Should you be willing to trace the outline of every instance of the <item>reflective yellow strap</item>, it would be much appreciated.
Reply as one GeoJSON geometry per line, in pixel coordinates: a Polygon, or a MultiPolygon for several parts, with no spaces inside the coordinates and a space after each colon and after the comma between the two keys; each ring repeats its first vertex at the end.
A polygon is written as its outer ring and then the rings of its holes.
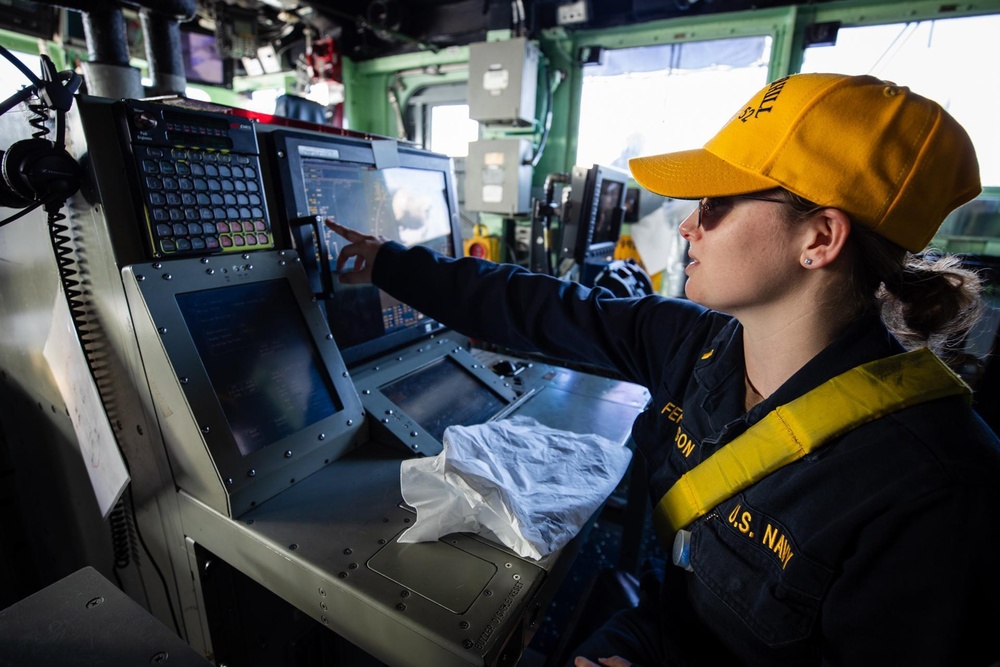
{"type": "Polygon", "coordinates": [[[774,471],[816,449],[831,438],[841,435],[860,425],[905,407],[956,394],[971,394],[969,387],[928,349],[922,348],[859,366],[831,379],[800,397],[772,411],[742,434],[684,475],[665,493],[654,510],[654,523],[659,534],[665,538],[704,514],[721,502],[774,471]]]}

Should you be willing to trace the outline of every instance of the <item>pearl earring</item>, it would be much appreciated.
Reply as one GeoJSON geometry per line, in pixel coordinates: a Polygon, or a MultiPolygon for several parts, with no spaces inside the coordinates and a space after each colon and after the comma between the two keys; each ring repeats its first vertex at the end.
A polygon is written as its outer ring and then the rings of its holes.
{"type": "Polygon", "coordinates": [[[808,266],[812,265],[813,261],[811,258],[807,258],[804,260],[804,264],[807,266],[808,266]]]}

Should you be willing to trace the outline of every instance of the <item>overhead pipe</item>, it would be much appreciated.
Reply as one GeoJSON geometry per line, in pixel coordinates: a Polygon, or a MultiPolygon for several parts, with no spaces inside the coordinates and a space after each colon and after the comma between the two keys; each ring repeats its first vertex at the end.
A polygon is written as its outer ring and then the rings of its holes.
{"type": "Polygon", "coordinates": [[[140,7],[140,22],[144,33],[147,60],[151,82],[148,93],[153,96],[177,94],[184,95],[187,84],[181,45],[180,23],[194,19],[197,9],[196,0],[157,0],[155,4],[138,3],[140,7]]]}
{"type": "Polygon", "coordinates": [[[151,95],[183,94],[187,84],[180,39],[180,23],[192,20],[196,16],[197,0],[151,0],[120,2],[105,0],[59,0],[58,6],[79,11],[83,14],[84,28],[88,51],[88,61],[84,66],[88,92],[95,95],[116,98],[136,98],[151,95]],[[131,67],[125,21],[122,11],[124,5],[138,8],[144,38],[147,62],[152,83],[147,92],[142,89],[140,73],[131,67]]]}

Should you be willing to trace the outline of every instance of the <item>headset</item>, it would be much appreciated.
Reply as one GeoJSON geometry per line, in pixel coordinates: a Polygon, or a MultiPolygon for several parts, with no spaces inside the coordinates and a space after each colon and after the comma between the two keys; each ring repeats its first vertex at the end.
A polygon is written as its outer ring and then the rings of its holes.
{"type": "Polygon", "coordinates": [[[37,129],[32,138],[15,142],[5,150],[0,151],[0,206],[23,210],[0,223],[0,227],[41,205],[50,211],[59,209],[67,199],[79,189],[82,178],[82,167],[65,149],[65,115],[73,101],[73,96],[82,83],[81,77],[73,71],[57,72],[49,56],[41,55],[42,79],[38,77],[6,49],[0,45],[0,53],[24,74],[31,83],[0,104],[0,116],[36,94],[40,103],[28,105],[35,116],[28,122],[37,129]],[[55,113],[55,142],[44,137],[50,132],[46,124],[50,111],[55,113]]]}

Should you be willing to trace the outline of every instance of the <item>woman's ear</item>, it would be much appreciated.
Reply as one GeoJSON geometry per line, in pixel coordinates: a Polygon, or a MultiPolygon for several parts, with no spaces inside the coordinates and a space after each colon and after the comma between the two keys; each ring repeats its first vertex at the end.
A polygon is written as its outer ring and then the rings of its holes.
{"type": "Polygon", "coordinates": [[[810,269],[820,268],[831,264],[843,254],[851,228],[851,222],[849,217],[841,210],[834,208],[824,208],[817,211],[806,221],[801,224],[804,232],[800,262],[805,268],[810,269]]]}

